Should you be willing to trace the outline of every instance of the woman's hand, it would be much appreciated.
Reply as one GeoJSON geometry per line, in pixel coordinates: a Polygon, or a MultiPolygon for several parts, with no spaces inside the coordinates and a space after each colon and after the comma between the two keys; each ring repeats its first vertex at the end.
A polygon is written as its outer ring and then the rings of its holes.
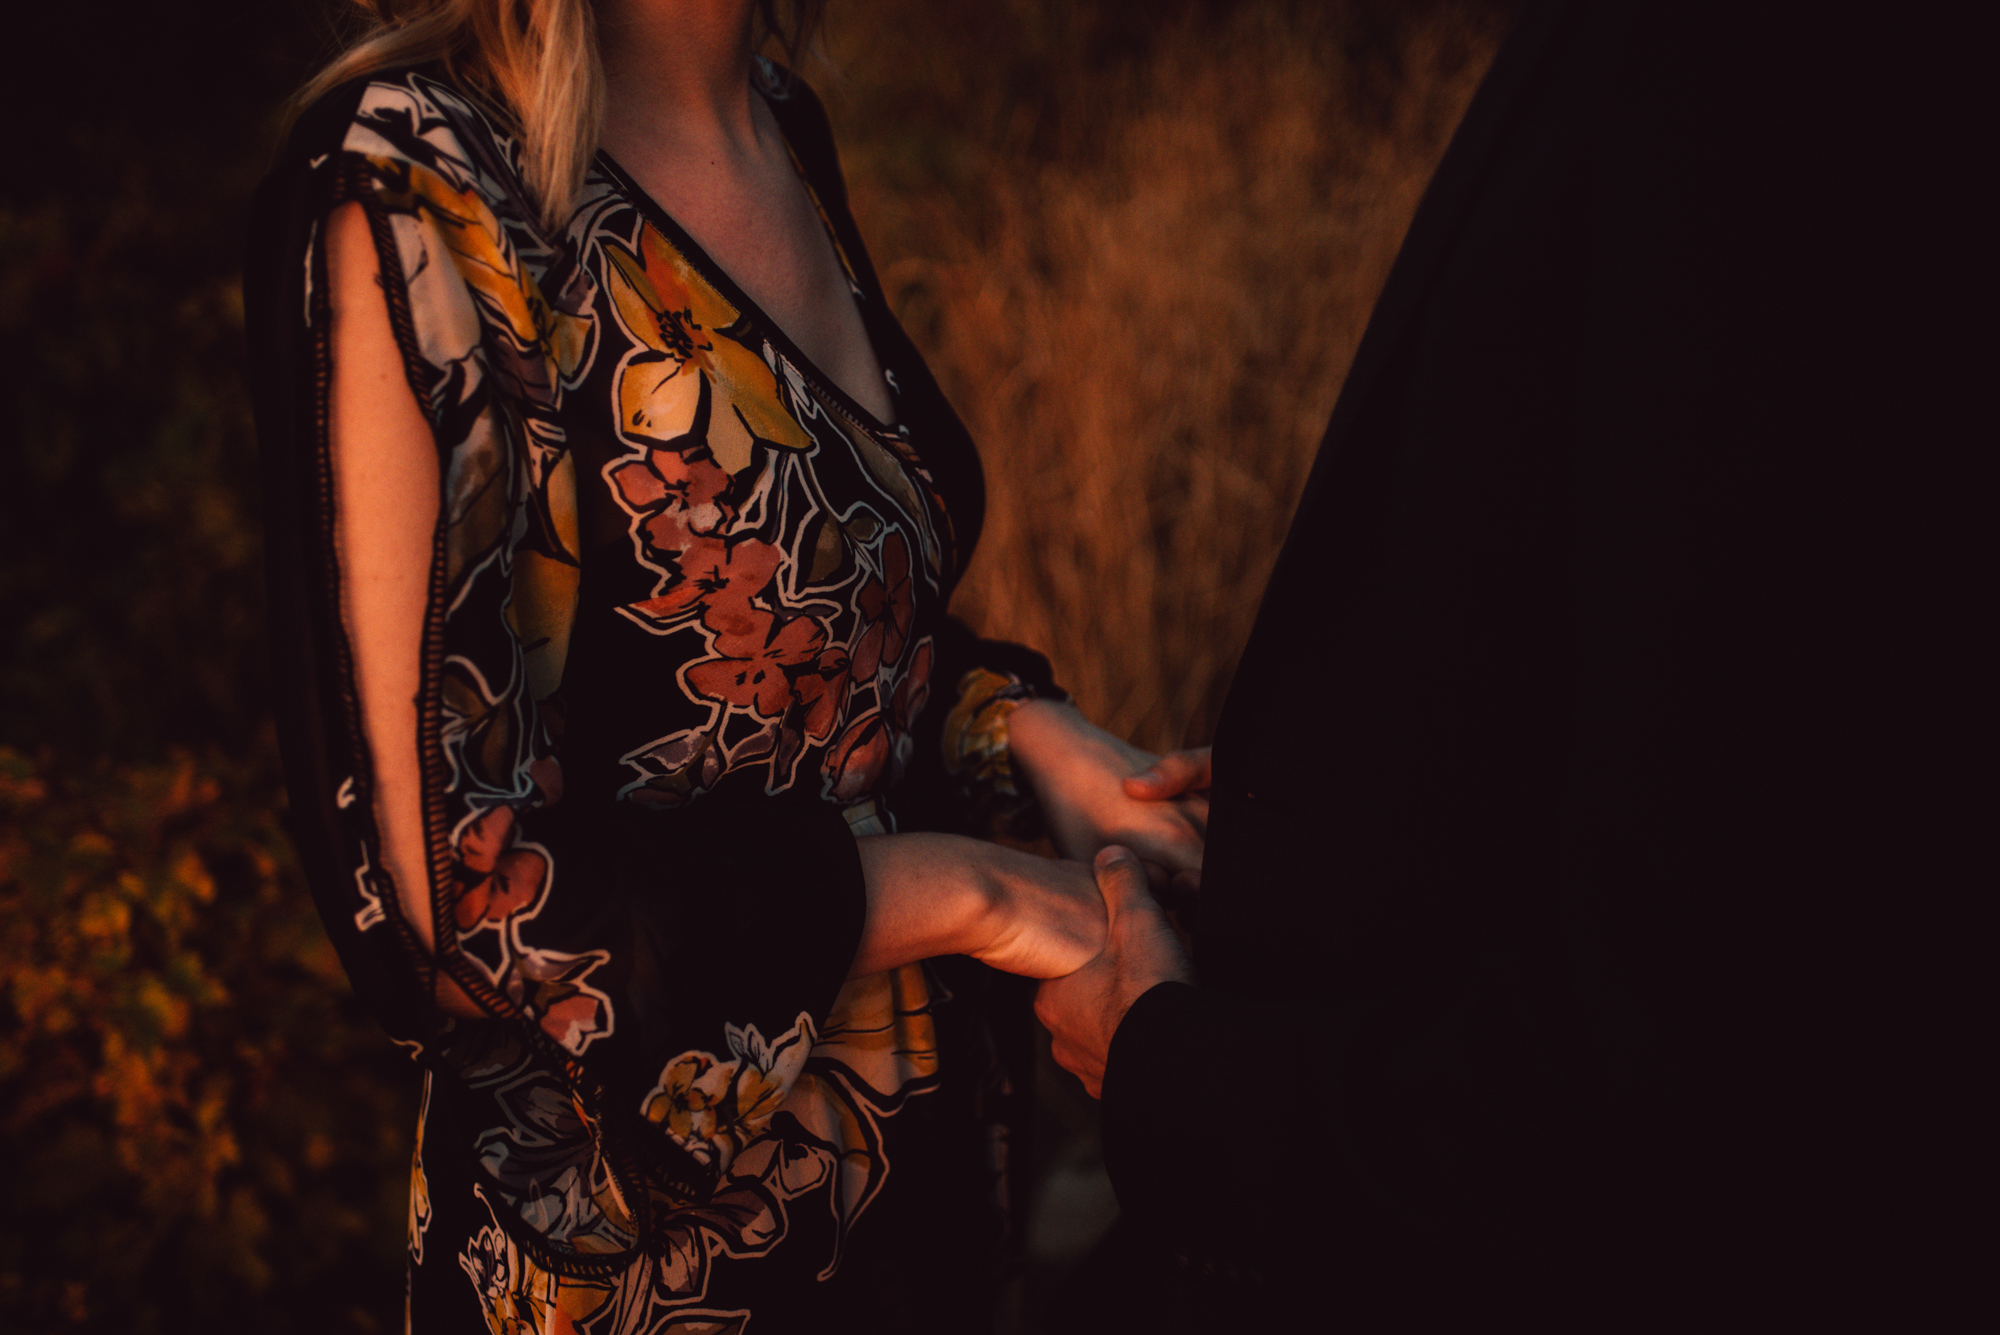
{"type": "Polygon", "coordinates": [[[1207,817],[1208,749],[1153,756],[1093,725],[1071,706],[1038,699],[1022,705],[1008,717],[1009,747],[1015,770],[1031,785],[1041,805],[1055,845],[1064,857],[1089,862],[1101,848],[1114,843],[1130,849],[1144,862],[1175,876],[1199,873],[1207,817]]]}
{"type": "Polygon", "coordinates": [[[961,836],[921,833],[863,837],[858,842],[866,883],[868,906],[861,944],[849,973],[852,978],[940,955],[967,954],[1003,971],[1035,978],[1059,977],[1083,967],[1101,951],[1105,940],[1106,914],[1090,868],[1082,863],[1054,860],[961,836]]]}

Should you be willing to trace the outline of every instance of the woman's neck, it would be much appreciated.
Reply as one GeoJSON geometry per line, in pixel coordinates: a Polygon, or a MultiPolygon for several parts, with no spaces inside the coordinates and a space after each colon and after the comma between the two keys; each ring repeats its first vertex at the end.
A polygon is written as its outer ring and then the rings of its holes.
{"type": "Polygon", "coordinates": [[[754,155],[760,138],[750,82],[753,0],[597,0],[597,25],[607,90],[604,142],[616,156],[620,142],[643,138],[681,155],[754,155]]]}

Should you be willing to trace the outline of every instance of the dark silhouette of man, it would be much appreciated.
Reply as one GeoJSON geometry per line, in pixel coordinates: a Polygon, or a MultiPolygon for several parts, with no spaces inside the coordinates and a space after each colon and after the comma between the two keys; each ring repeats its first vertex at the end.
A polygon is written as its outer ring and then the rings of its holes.
{"type": "Polygon", "coordinates": [[[1537,4],[1521,15],[1428,190],[1335,412],[1217,728],[1209,841],[1190,966],[1130,860],[1100,860],[1113,936],[1096,964],[1041,991],[1058,1058],[1102,1089],[1104,1154],[1128,1230],[1152,1266],[1118,1302],[1117,1328],[1138,1330],[1935,1332],[1967,1328],[1973,1278],[1991,1267],[1989,1044],[1970,1032],[1981,959],[1971,908],[1995,883],[1976,852],[1972,771],[1991,687],[1982,479],[1995,428],[1972,400],[1992,382],[1978,207],[1975,91],[1992,56],[1965,7],[1606,2],[1537,4]]]}

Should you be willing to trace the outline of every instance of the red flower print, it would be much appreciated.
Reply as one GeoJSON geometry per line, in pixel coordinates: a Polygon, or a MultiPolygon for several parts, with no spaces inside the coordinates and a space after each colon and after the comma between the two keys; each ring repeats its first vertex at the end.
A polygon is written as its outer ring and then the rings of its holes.
{"type": "Polygon", "coordinates": [[[720,634],[740,636],[754,634],[761,623],[757,620],[771,615],[752,606],[749,599],[767,586],[784,559],[778,547],[752,538],[730,544],[718,539],[702,537],[680,558],[681,579],[662,595],[632,605],[630,611],[656,624],[672,623],[698,611],[706,627],[720,634]]]}
{"type": "Polygon", "coordinates": [[[640,521],[636,526],[649,559],[657,566],[669,566],[703,538],[720,534],[734,517],[734,508],[722,500],[729,486],[729,475],[704,451],[685,452],[665,449],[650,449],[612,465],[607,474],[623,505],[640,521]]]}
{"type": "Polygon", "coordinates": [[[612,465],[608,476],[627,505],[637,512],[668,504],[694,515],[693,528],[702,532],[714,531],[722,511],[717,502],[729,485],[729,476],[704,450],[692,451],[655,448],[612,465]]]}
{"type": "Polygon", "coordinates": [[[722,545],[718,536],[696,532],[689,526],[686,512],[671,508],[663,508],[651,513],[633,527],[640,538],[646,560],[664,570],[677,571],[690,555],[698,555],[703,548],[722,545]]]}
{"type": "Polygon", "coordinates": [[[825,767],[831,798],[844,802],[856,800],[874,791],[891,754],[891,738],[880,712],[872,711],[850,725],[828,754],[825,767]]]}
{"type": "Polygon", "coordinates": [[[892,532],[883,544],[884,579],[867,578],[857,596],[857,605],[866,628],[856,643],[853,658],[853,676],[864,682],[875,676],[879,670],[896,662],[905,646],[915,613],[908,548],[900,532],[892,532]]]}
{"type": "Polygon", "coordinates": [[[694,663],[685,669],[686,683],[705,697],[754,711],[760,718],[780,717],[793,698],[793,686],[786,669],[815,660],[826,642],[825,628],[815,619],[799,616],[779,624],[770,613],[750,609],[753,618],[761,618],[765,626],[753,626],[750,634],[724,634],[717,637],[714,647],[725,656],[694,663]]]}
{"type": "Polygon", "coordinates": [[[795,696],[807,709],[803,730],[814,743],[824,742],[831,733],[845,702],[851,677],[851,663],[844,647],[835,646],[821,652],[816,666],[798,676],[794,686],[795,696]]]}
{"type": "Polygon", "coordinates": [[[548,878],[548,861],[538,850],[511,847],[515,817],[511,808],[500,805],[479,816],[460,836],[457,850],[461,876],[466,884],[453,905],[453,919],[460,932],[471,932],[485,925],[499,925],[512,915],[533,906],[540,899],[548,878]]]}

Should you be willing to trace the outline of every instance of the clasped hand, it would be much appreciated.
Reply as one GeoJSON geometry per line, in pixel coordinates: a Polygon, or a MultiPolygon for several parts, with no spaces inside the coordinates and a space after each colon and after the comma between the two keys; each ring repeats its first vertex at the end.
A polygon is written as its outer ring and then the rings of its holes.
{"type": "Polygon", "coordinates": [[[1157,885],[1174,878],[1186,886],[1199,877],[1208,811],[1208,749],[1156,757],[1091,724],[1075,707],[1040,699],[1020,706],[1009,717],[1009,753],[1014,769],[1034,790],[1057,852],[1064,858],[1087,863],[1104,847],[1117,844],[1134,852],[1157,885]]]}
{"type": "Polygon", "coordinates": [[[1160,980],[1190,977],[1187,957],[1147,883],[1192,888],[1199,876],[1207,818],[1208,755],[1205,750],[1154,757],[1093,726],[1070,706],[1038,701],[1022,705],[1010,716],[1010,752],[1017,776],[1033,788],[1061,858],[1053,859],[963,836],[928,833],[871,836],[858,841],[869,905],[850,976],[859,976],[942,954],[966,953],[1000,970],[1046,980],[1036,1010],[1055,1035],[1055,1056],[1097,1095],[1111,1034],[1137,997],[1160,980]]]}
{"type": "Polygon", "coordinates": [[[1107,915],[1102,950],[1084,967],[1042,983],[1036,999],[1036,1014],[1053,1035],[1052,1056],[1099,1098],[1111,1038],[1137,998],[1162,981],[1192,981],[1192,968],[1183,945],[1147,882],[1189,890],[1198,886],[1208,813],[1209,753],[1205,748],[1156,758],[1091,725],[1073,708],[1039,701],[1018,708],[1010,718],[1010,749],[1014,763],[1034,787],[1056,846],[1066,859],[1090,860],[1107,915]]]}

